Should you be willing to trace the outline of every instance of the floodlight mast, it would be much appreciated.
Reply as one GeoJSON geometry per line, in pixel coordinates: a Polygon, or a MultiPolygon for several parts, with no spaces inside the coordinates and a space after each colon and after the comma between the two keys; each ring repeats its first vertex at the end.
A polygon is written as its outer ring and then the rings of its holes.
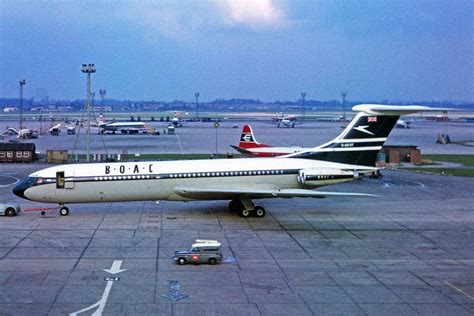
{"type": "Polygon", "coordinates": [[[23,87],[26,83],[25,79],[19,81],[20,89],[20,119],[19,130],[23,129],[23,87]]]}
{"type": "Polygon", "coordinates": [[[198,99],[200,94],[199,92],[195,92],[196,106],[196,116],[199,121],[199,104],[198,99]]]}
{"type": "Polygon", "coordinates": [[[104,108],[105,102],[106,89],[99,89],[99,93],[101,97],[101,107],[104,108]]]}
{"type": "Polygon", "coordinates": [[[87,112],[87,117],[88,121],[87,126],[87,131],[86,136],[87,134],[86,151],[86,161],[90,163],[90,112],[91,102],[90,97],[91,99],[90,86],[90,77],[91,73],[95,73],[96,69],[94,68],[94,64],[82,64],[82,72],[87,74],[87,91],[86,98],[87,102],[86,106],[87,112]]]}
{"type": "Polygon", "coordinates": [[[347,91],[341,91],[342,100],[343,114],[342,119],[345,120],[346,120],[346,101],[347,91]]]}
{"type": "Polygon", "coordinates": [[[305,98],[307,93],[305,92],[301,92],[302,102],[302,120],[306,119],[305,118],[305,98]]]}

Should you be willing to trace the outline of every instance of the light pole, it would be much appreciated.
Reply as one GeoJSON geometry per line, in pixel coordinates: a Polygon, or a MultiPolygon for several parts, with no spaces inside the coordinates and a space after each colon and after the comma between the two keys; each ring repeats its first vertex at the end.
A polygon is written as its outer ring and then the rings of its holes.
{"type": "Polygon", "coordinates": [[[105,101],[106,89],[99,89],[99,93],[101,97],[101,107],[104,108],[105,101]]]}
{"type": "Polygon", "coordinates": [[[305,102],[306,92],[301,92],[302,102],[302,120],[306,119],[305,118],[305,102]]]}
{"type": "Polygon", "coordinates": [[[199,121],[199,105],[198,100],[200,93],[198,92],[195,93],[196,105],[196,116],[199,121]]]}
{"type": "Polygon", "coordinates": [[[86,106],[87,112],[87,117],[88,121],[87,125],[87,129],[86,156],[86,161],[89,162],[90,160],[90,104],[91,106],[90,99],[91,96],[90,91],[90,77],[91,73],[95,73],[96,69],[94,68],[94,64],[82,64],[82,72],[87,74],[87,92],[86,96],[87,102],[86,106]]]}
{"type": "Polygon", "coordinates": [[[346,101],[347,91],[341,91],[342,100],[343,112],[343,116],[342,118],[345,122],[346,120],[346,101]]]}
{"type": "Polygon", "coordinates": [[[92,99],[91,103],[92,109],[95,105],[94,101],[95,97],[95,92],[91,92],[91,101],[92,99]]]}
{"type": "Polygon", "coordinates": [[[23,127],[23,87],[26,83],[26,81],[24,79],[19,81],[20,89],[20,122],[19,129],[20,131],[23,127]]]}

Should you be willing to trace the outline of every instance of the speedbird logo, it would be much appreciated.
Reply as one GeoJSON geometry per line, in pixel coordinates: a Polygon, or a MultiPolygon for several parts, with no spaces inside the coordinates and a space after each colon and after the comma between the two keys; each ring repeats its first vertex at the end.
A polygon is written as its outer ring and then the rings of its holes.
{"type": "Polygon", "coordinates": [[[371,132],[366,129],[370,126],[366,125],[364,125],[362,126],[354,127],[354,129],[359,131],[370,135],[374,135],[375,134],[371,132]]]}

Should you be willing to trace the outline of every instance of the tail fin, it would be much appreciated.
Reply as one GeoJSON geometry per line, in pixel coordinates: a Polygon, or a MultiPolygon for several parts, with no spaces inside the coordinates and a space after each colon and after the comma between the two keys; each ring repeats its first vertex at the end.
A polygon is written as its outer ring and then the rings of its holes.
{"type": "Polygon", "coordinates": [[[105,119],[102,113],[100,113],[99,116],[98,124],[101,125],[105,124],[105,119]]]}
{"type": "Polygon", "coordinates": [[[397,121],[401,115],[415,113],[421,111],[445,111],[449,109],[440,109],[421,106],[392,106],[368,104],[353,106],[353,110],[359,112],[339,136],[327,143],[300,153],[291,155],[286,157],[304,158],[342,163],[356,165],[375,166],[377,155],[397,121]]]}
{"type": "Polygon", "coordinates": [[[264,144],[260,144],[260,143],[256,141],[255,137],[254,137],[252,129],[250,125],[244,125],[243,128],[238,148],[239,147],[245,149],[251,148],[268,147],[272,147],[272,146],[264,144]]]}

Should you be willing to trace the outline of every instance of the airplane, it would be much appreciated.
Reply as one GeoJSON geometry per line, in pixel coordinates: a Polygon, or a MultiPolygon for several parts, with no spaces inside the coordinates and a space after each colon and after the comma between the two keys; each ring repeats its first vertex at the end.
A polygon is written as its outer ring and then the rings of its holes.
{"type": "Polygon", "coordinates": [[[297,118],[297,116],[295,115],[285,115],[282,113],[277,113],[273,119],[272,120],[274,124],[275,122],[278,128],[283,127],[289,127],[294,128],[297,123],[296,124],[297,118]]]}
{"type": "Polygon", "coordinates": [[[230,146],[245,156],[254,157],[273,157],[291,154],[301,152],[306,148],[298,147],[275,147],[270,145],[264,144],[259,143],[255,138],[252,129],[250,125],[244,125],[242,131],[240,141],[238,146],[232,145],[230,146]]]}
{"type": "Polygon", "coordinates": [[[400,128],[410,128],[411,121],[407,121],[400,119],[396,122],[396,123],[395,127],[400,128]]]}
{"type": "Polygon", "coordinates": [[[370,197],[374,194],[321,191],[310,189],[346,182],[359,178],[359,175],[378,171],[375,164],[377,154],[401,115],[425,111],[441,110],[422,106],[392,106],[372,104],[363,104],[352,107],[358,113],[340,135],[323,145],[292,154],[273,158],[211,159],[203,160],[131,162],[76,164],[59,165],[34,172],[22,180],[13,190],[14,195],[33,201],[49,203],[57,203],[60,215],[65,216],[70,213],[66,203],[84,203],[138,201],[157,201],[230,200],[229,208],[245,218],[252,215],[260,218],[265,216],[266,211],[262,206],[253,204],[253,199],[306,197],[310,198],[337,197],[370,197]]]}
{"type": "Polygon", "coordinates": [[[38,138],[38,132],[30,129],[24,128],[17,130],[14,128],[10,127],[8,128],[7,129],[7,133],[11,135],[16,135],[16,138],[21,139],[34,139],[38,138]]]}
{"type": "Polygon", "coordinates": [[[98,126],[99,130],[99,134],[103,134],[107,133],[116,134],[117,131],[123,134],[139,134],[139,133],[143,134],[148,133],[153,134],[157,134],[156,129],[151,127],[143,122],[111,122],[107,123],[104,118],[102,114],[99,115],[99,122],[98,126]]]}
{"type": "Polygon", "coordinates": [[[180,119],[179,116],[180,113],[176,111],[175,112],[174,116],[171,120],[171,126],[174,126],[175,128],[179,127],[183,127],[184,120],[180,119]]]}

